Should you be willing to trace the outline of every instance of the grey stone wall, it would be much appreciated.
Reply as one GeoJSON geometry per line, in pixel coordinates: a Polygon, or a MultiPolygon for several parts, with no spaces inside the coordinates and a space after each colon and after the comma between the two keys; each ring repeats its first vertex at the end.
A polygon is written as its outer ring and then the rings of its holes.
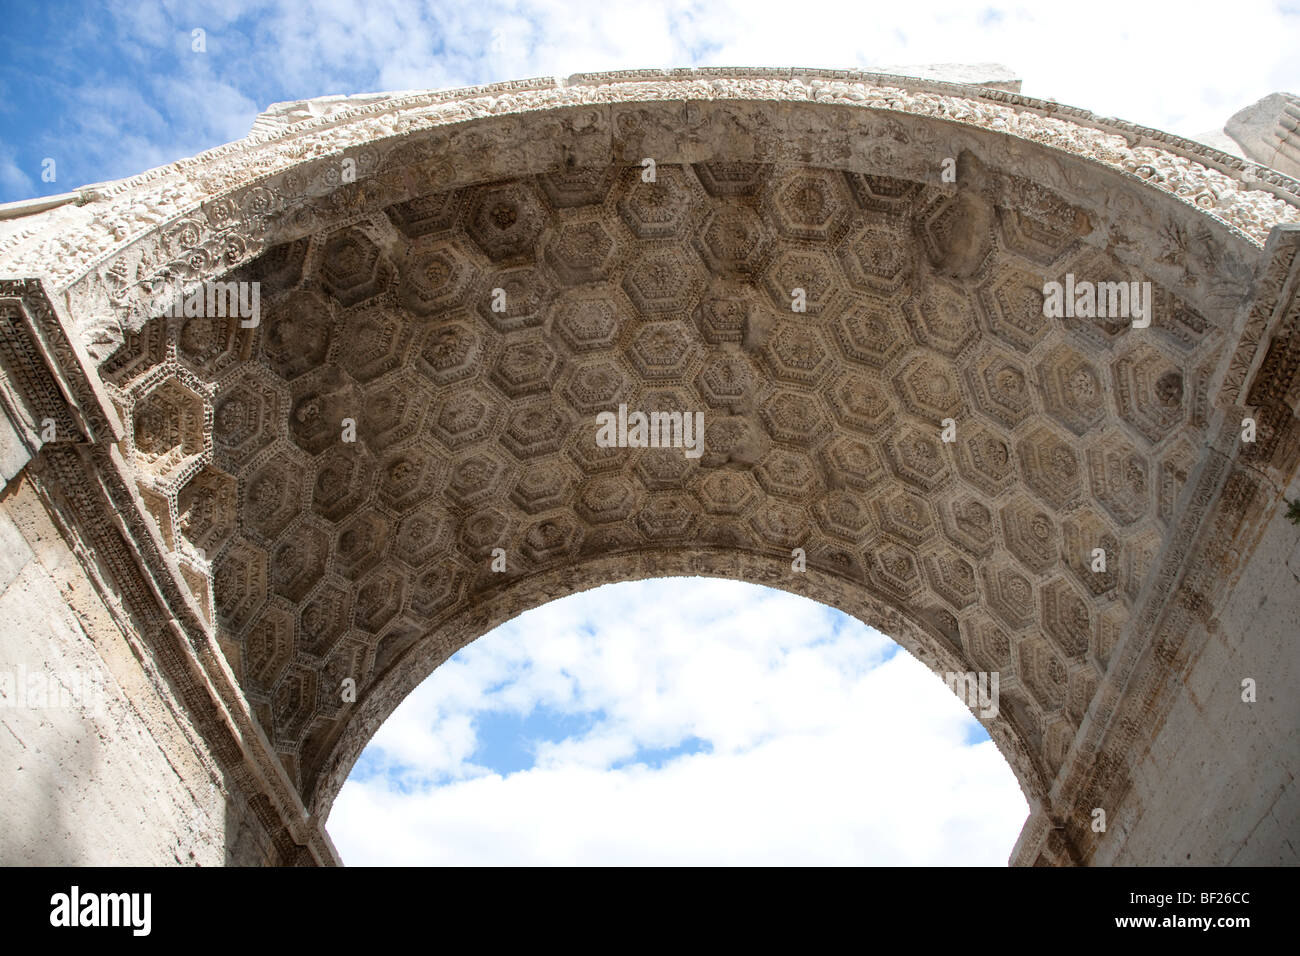
{"type": "Polygon", "coordinates": [[[27,477],[19,475],[0,495],[0,752],[0,777],[9,796],[0,803],[0,865],[196,865],[257,864],[269,858],[269,839],[242,799],[230,804],[222,775],[135,634],[128,633],[90,582],[27,477]]]}
{"type": "MultiPolygon", "coordinates": [[[[1187,667],[1167,678],[1177,686],[1173,705],[1134,775],[1132,787],[1116,812],[1109,811],[1109,828],[1090,864],[1104,865],[1300,865],[1300,796],[1295,775],[1300,766],[1300,699],[1294,690],[1300,681],[1300,529],[1278,516],[1264,525],[1259,543],[1220,614],[1210,621],[1204,645],[1187,667]],[[1242,701],[1242,679],[1254,678],[1258,698],[1253,704],[1242,701]]],[[[1286,498],[1300,497],[1300,481],[1292,481],[1286,498]]]]}

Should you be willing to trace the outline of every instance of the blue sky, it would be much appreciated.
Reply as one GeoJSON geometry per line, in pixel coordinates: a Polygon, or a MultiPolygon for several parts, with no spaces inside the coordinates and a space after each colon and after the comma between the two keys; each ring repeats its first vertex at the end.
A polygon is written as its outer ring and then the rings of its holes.
{"type": "Polygon", "coordinates": [[[1075,5],[1046,2],[994,4],[947,0],[910,4],[807,0],[795,6],[767,0],[659,0],[654,3],[574,0],[454,0],[450,2],[306,0],[130,0],[107,4],[48,1],[34,4],[6,3],[2,26],[6,55],[0,62],[0,202],[62,192],[87,184],[120,178],[242,137],[259,111],[274,102],[331,94],[449,87],[521,77],[636,67],[699,65],[786,65],[866,68],[905,64],[1003,62],[1023,77],[1025,92],[1188,135],[1219,128],[1232,112],[1275,90],[1300,91],[1300,3],[1239,0],[1228,11],[1219,0],[1168,5],[1096,0],[1083,13],[1075,5]],[[45,159],[55,160],[55,182],[41,180],[45,159]],[[204,50],[193,50],[193,30],[204,30],[204,50]]]}

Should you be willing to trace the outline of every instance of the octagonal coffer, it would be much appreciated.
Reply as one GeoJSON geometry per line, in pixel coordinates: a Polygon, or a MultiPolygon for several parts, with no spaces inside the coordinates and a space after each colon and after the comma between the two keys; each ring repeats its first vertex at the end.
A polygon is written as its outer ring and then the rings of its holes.
{"type": "Polygon", "coordinates": [[[471,189],[466,199],[465,214],[465,231],[491,260],[498,261],[531,258],[536,242],[546,223],[544,210],[528,184],[519,181],[471,189]]]}
{"type": "Polygon", "coordinates": [[[380,245],[361,228],[354,226],[339,230],[324,239],[321,251],[319,273],[322,286],[342,305],[350,306],[374,297],[386,289],[395,274],[394,268],[380,245]]]}
{"type": "Polygon", "coordinates": [[[177,505],[180,533],[201,558],[207,559],[222,549],[237,527],[237,482],[234,477],[210,465],[195,474],[180,490],[177,497],[177,505]]]}
{"type": "Polygon", "coordinates": [[[172,376],[150,390],[136,402],[133,411],[133,440],[137,462],[146,472],[165,479],[174,475],[204,451],[205,417],[205,398],[179,378],[172,376]]]}

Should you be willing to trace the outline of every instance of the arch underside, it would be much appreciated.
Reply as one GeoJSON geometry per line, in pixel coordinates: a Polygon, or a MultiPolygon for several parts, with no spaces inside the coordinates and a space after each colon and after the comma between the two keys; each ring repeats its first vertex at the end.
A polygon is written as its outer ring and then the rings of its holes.
{"type": "Polygon", "coordinates": [[[449,633],[478,636],[459,622],[510,579],[527,596],[534,576],[586,557],[705,546],[778,560],[794,589],[793,547],[839,583],[837,606],[856,588],[918,621],[912,650],[943,670],[1000,672],[1005,731],[1029,757],[1013,761],[1028,794],[1040,797],[1063,759],[1157,550],[1205,422],[1205,389],[1222,337],[1213,321],[1160,287],[1152,330],[1141,335],[1126,322],[1054,321],[1042,317],[1042,282],[1065,273],[1128,281],[1133,271],[1080,241],[1087,214],[1057,205],[1029,211],[931,185],[805,167],[712,164],[701,168],[661,165],[652,185],[632,166],[434,194],[270,250],[238,274],[261,283],[266,317],[255,330],[234,319],[154,320],[100,368],[122,410],[145,501],[170,534],[200,600],[207,599],[203,557],[212,560],[218,638],[273,742],[309,798],[333,746],[360,755],[339,682],[356,679],[362,710],[385,715],[411,687],[382,679],[407,654],[432,666],[449,633]],[[617,408],[705,413],[705,453],[596,447],[595,415],[617,408]],[[809,312],[790,311],[790,288],[807,290],[809,312]],[[506,551],[506,575],[488,569],[493,547],[506,551]],[[1108,551],[1108,571],[1090,570],[1094,547],[1108,551]],[[940,441],[945,418],[957,422],[957,442],[940,441]],[[357,442],[342,441],[343,419],[356,420],[357,442]],[[491,311],[495,288],[506,290],[506,313],[491,311]]]}
{"type": "MultiPolygon", "coordinates": [[[[309,810],[323,817],[367,740],[409,691],[459,647],[528,607],[608,581],[687,573],[743,579],[808,595],[878,627],[937,671],[999,671],[1001,712],[986,725],[1033,804],[1048,799],[1179,512],[1179,498],[1200,457],[1260,258],[1251,218],[1159,186],[1169,168],[1131,169],[949,118],[814,103],[645,102],[604,111],[582,106],[460,121],[449,129],[390,131],[325,158],[300,158],[275,178],[221,193],[194,215],[61,282],[124,430],[119,446],[161,536],[260,724],[309,810]],[[1082,280],[1151,282],[1153,322],[1043,317],[1043,283],[1070,273],[1082,280]],[[235,318],[148,318],[147,302],[168,281],[213,278],[260,282],[262,317],[251,329],[235,318]],[[704,451],[596,447],[596,414],[618,407],[705,413],[704,451]],[[249,205],[276,211],[237,248],[210,228],[223,217],[246,222],[249,205]],[[338,181],[340,155],[356,158],[357,182],[338,181]],[[806,290],[807,311],[790,310],[792,289],[806,290]],[[807,552],[807,573],[791,570],[794,548],[807,552]],[[492,549],[505,549],[507,571],[491,570],[492,549]],[[944,419],[956,422],[956,441],[940,440],[944,419]],[[956,182],[941,179],[944,158],[955,160],[956,182]],[[340,693],[346,678],[357,682],[355,704],[340,693]],[[346,418],[355,421],[356,442],[341,440],[346,418]]],[[[1296,210],[1260,193],[1261,222],[1296,210]]]]}

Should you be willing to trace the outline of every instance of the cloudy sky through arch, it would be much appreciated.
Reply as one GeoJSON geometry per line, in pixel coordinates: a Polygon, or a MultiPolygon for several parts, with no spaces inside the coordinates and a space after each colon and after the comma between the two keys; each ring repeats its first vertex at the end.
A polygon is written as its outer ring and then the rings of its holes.
{"type": "Polygon", "coordinates": [[[608,585],[549,603],[524,614],[465,648],[435,671],[381,727],[337,798],[327,829],[348,864],[1005,864],[1029,809],[1011,771],[978,723],[938,677],[879,632],[812,600],[755,585],[703,578],[675,578],[608,585]]]}

